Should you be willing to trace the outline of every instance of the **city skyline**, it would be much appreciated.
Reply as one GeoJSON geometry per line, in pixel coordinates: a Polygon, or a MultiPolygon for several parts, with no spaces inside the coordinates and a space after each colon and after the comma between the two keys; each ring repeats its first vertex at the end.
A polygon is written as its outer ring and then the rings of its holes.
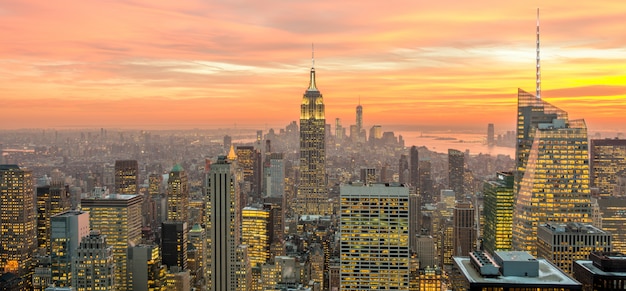
{"type": "Polygon", "coordinates": [[[282,126],[298,117],[298,105],[311,63],[310,56],[311,43],[315,43],[316,71],[325,99],[327,120],[341,119],[344,127],[355,123],[354,110],[361,103],[366,129],[374,124],[411,126],[415,128],[442,128],[484,130],[488,123],[495,123],[498,129],[515,129],[516,88],[533,92],[535,87],[535,9],[541,8],[542,97],[558,107],[566,109],[572,119],[585,118],[591,132],[616,128],[625,121],[621,113],[626,106],[626,75],[623,70],[625,32],[619,29],[626,5],[618,2],[601,5],[584,1],[539,3],[501,3],[497,0],[466,3],[403,1],[397,4],[317,1],[261,3],[196,1],[182,3],[126,1],[72,3],[31,1],[6,1],[0,9],[0,24],[7,33],[0,49],[0,87],[5,97],[0,114],[0,129],[109,127],[154,129],[227,127],[235,125],[282,126]]]}

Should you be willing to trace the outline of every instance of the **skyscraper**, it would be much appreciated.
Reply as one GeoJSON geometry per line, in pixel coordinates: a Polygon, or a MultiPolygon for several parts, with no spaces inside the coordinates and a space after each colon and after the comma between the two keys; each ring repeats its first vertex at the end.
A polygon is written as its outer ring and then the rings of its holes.
{"type": "Polygon", "coordinates": [[[454,149],[448,149],[448,169],[449,185],[449,189],[452,189],[455,193],[455,199],[458,201],[462,201],[465,195],[464,190],[464,171],[465,173],[464,164],[464,153],[458,150],[454,149]]]}
{"type": "Polygon", "coordinates": [[[55,215],[70,210],[71,207],[70,194],[67,187],[66,187],[61,179],[53,179],[49,185],[41,185],[36,188],[37,200],[37,244],[39,248],[47,250],[49,249],[50,231],[50,218],[55,215]]]}
{"type": "Polygon", "coordinates": [[[419,194],[421,198],[421,203],[430,203],[434,202],[434,194],[433,183],[431,175],[431,164],[430,159],[425,159],[419,160],[419,165],[418,169],[419,175],[419,194]]]}
{"type": "Polygon", "coordinates": [[[205,180],[206,218],[205,224],[208,235],[207,245],[209,249],[208,253],[207,284],[207,290],[217,291],[230,290],[235,290],[237,283],[237,248],[240,242],[240,213],[237,213],[239,202],[239,191],[235,173],[235,163],[221,155],[214,164],[212,164],[205,180]]]}
{"type": "Polygon", "coordinates": [[[167,220],[173,221],[188,222],[189,193],[189,184],[187,174],[180,165],[175,165],[172,169],[169,174],[167,185],[168,185],[167,194],[167,220]]]}
{"type": "Polygon", "coordinates": [[[261,172],[261,161],[260,152],[252,146],[237,146],[235,151],[237,156],[237,164],[243,173],[243,181],[245,184],[243,189],[241,190],[246,198],[251,197],[256,198],[260,198],[261,184],[260,176],[261,172]]]}
{"type": "Polygon", "coordinates": [[[76,253],[82,238],[88,236],[90,232],[89,217],[89,213],[81,211],[68,211],[51,217],[51,233],[50,252],[52,281],[56,286],[63,287],[72,286],[72,278],[73,262],[76,258],[76,253]]]}
{"type": "Polygon", "coordinates": [[[131,290],[136,291],[162,290],[165,283],[166,266],[162,265],[159,246],[154,245],[139,244],[139,245],[129,247],[128,253],[129,261],[129,272],[132,272],[132,277],[130,287],[131,290]]]}
{"type": "Polygon", "coordinates": [[[419,187],[419,155],[418,150],[416,146],[412,146],[410,149],[409,160],[409,182],[414,189],[418,189],[419,187]]]}
{"type": "Polygon", "coordinates": [[[537,226],[542,223],[553,222],[576,222],[591,223],[591,217],[587,131],[586,126],[583,120],[570,121],[566,119],[556,119],[548,123],[539,123],[533,135],[534,139],[524,168],[524,175],[520,183],[519,191],[516,197],[513,220],[513,249],[527,251],[536,256],[537,226]]]}
{"type": "Polygon", "coordinates": [[[364,130],[363,123],[363,108],[361,104],[360,103],[360,97],[359,99],[359,103],[356,108],[356,129],[358,133],[358,135],[361,135],[361,131],[364,130]]]}
{"type": "Polygon", "coordinates": [[[495,133],[494,124],[490,123],[489,125],[488,123],[487,138],[487,144],[490,148],[491,147],[495,145],[495,133]]]}
{"type": "Polygon", "coordinates": [[[513,218],[514,196],[513,192],[514,186],[514,177],[512,173],[508,172],[498,172],[495,180],[485,182],[483,190],[484,196],[484,221],[483,246],[486,251],[491,252],[498,250],[509,251],[512,247],[512,224],[513,218]]]}
{"type": "Polygon", "coordinates": [[[609,197],[596,200],[598,202],[602,218],[602,229],[612,234],[613,239],[612,243],[613,251],[624,253],[626,253],[626,199],[623,197],[609,197]]]}
{"type": "Polygon", "coordinates": [[[300,178],[296,198],[294,210],[296,214],[301,215],[306,214],[317,215],[332,214],[332,207],[328,200],[328,195],[326,181],[326,175],[325,130],[325,108],[322,95],[316,86],[315,73],[314,65],[310,72],[310,83],[302,98],[300,118],[300,178]]]}
{"type": "Polygon", "coordinates": [[[176,266],[182,270],[187,269],[187,250],[188,234],[187,223],[182,221],[167,221],[162,223],[162,242],[161,240],[162,260],[163,264],[170,268],[176,266]]]}
{"type": "Polygon", "coordinates": [[[341,237],[340,254],[340,274],[341,290],[379,290],[383,289],[404,290],[409,290],[410,269],[409,228],[409,188],[402,186],[386,186],[390,184],[355,185],[342,185],[340,189],[340,232],[341,237]]]}
{"type": "Polygon", "coordinates": [[[398,167],[398,174],[399,178],[398,182],[404,184],[408,183],[410,181],[408,181],[410,173],[409,169],[409,162],[406,155],[402,154],[400,157],[398,167]]]}
{"type": "Polygon", "coordinates": [[[475,249],[475,245],[477,232],[476,232],[475,209],[471,203],[467,202],[457,202],[453,211],[453,252],[455,256],[466,256],[475,249]]]}
{"type": "Polygon", "coordinates": [[[518,113],[515,181],[514,190],[516,194],[513,221],[513,249],[527,251],[536,256],[537,225],[550,222],[574,222],[591,223],[591,214],[587,128],[584,120],[569,120],[566,112],[541,99],[539,45],[539,16],[537,10],[537,49],[536,96],[518,89],[518,113]]]}
{"type": "Polygon", "coordinates": [[[590,158],[591,186],[598,188],[600,197],[618,196],[615,191],[619,176],[626,176],[626,139],[608,139],[600,140],[592,139],[590,149],[591,153],[590,158]]]}
{"type": "MultiPolygon", "coordinates": [[[[118,290],[119,285],[117,284],[116,269],[117,264],[115,263],[113,246],[108,243],[106,235],[101,235],[99,231],[91,231],[90,234],[82,239],[78,248],[76,258],[74,262],[75,268],[75,273],[72,277],[73,284],[71,285],[77,290],[92,291],[101,290],[118,290]]],[[[134,290],[129,287],[128,290],[134,290]]]]}
{"type": "Polygon", "coordinates": [[[138,177],[139,173],[138,162],[135,160],[116,160],[115,163],[114,173],[115,193],[124,194],[138,194],[139,188],[139,179],[138,177]]]}
{"type": "Polygon", "coordinates": [[[36,248],[37,239],[36,236],[36,226],[35,195],[32,178],[32,171],[21,169],[16,165],[0,165],[0,268],[3,268],[5,272],[11,272],[21,277],[26,286],[30,286],[33,269],[32,260],[32,256],[36,248]]]}
{"type": "Polygon", "coordinates": [[[280,198],[284,197],[285,189],[285,162],[283,158],[283,153],[271,153],[269,156],[269,162],[264,170],[265,182],[265,193],[267,197],[280,198]]]}
{"type": "Polygon", "coordinates": [[[139,243],[141,239],[142,216],[141,209],[142,197],[138,195],[111,194],[100,198],[84,198],[81,200],[82,210],[90,213],[90,224],[92,230],[98,230],[106,239],[107,245],[112,246],[115,265],[115,281],[119,288],[118,290],[131,290],[127,267],[127,253],[128,247],[139,243]]]}
{"type": "Polygon", "coordinates": [[[270,210],[254,207],[245,207],[242,212],[242,232],[241,243],[248,246],[248,256],[251,267],[255,267],[266,263],[270,257],[270,230],[269,226],[270,222],[270,210]]]}
{"type": "Polygon", "coordinates": [[[207,242],[205,230],[199,224],[195,224],[189,232],[188,236],[190,236],[188,240],[189,244],[192,248],[192,250],[188,250],[188,267],[190,270],[190,274],[197,285],[204,285],[205,281],[205,270],[207,267],[207,242]]]}

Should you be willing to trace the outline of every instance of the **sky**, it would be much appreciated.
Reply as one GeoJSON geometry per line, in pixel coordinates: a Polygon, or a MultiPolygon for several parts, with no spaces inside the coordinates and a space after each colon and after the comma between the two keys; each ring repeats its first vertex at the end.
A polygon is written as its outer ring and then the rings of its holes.
{"type": "Polygon", "coordinates": [[[299,105],[308,83],[312,48],[314,44],[317,85],[324,97],[327,123],[334,125],[337,117],[345,128],[355,123],[355,108],[359,102],[363,106],[365,126],[380,125],[408,130],[486,130],[488,123],[494,123],[497,131],[515,129],[517,88],[535,92],[536,10],[540,7],[542,98],[569,113],[570,119],[585,119],[590,131],[610,129],[623,130],[626,125],[626,1],[590,1],[568,0],[541,1],[459,0],[413,1],[209,0],[54,0],[0,0],[0,129],[43,128],[114,128],[149,129],[249,127],[262,129],[280,128],[299,118],[299,105]]]}

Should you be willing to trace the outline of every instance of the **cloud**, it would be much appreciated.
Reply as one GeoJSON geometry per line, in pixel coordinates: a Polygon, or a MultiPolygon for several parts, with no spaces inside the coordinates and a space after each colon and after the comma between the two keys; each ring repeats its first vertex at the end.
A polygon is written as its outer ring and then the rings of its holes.
{"type": "Polygon", "coordinates": [[[299,117],[299,101],[308,82],[311,43],[315,43],[316,66],[318,86],[324,95],[328,119],[354,120],[354,108],[360,95],[366,110],[366,124],[473,124],[482,130],[486,122],[500,122],[506,127],[514,128],[516,88],[534,89],[535,61],[535,8],[541,6],[542,60],[542,80],[544,95],[573,116],[584,117],[590,125],[624,123],[617,113],[626,108],[623,85],[626,79],[622,65],[626,55],[626,33],[622,28],[626,5],[620,2],[598,4],[586,1],[508,2],[489,0],[462,2],[450,0],[432,1],[396,1],[393,5],[379,1],[202,1],[129,0],[125,1],[69,1],[7,0],[0,11],[0,28],[4,32],[0,47],[0,88],[7,105],[0,108],[0,123],[4,129],[22,125],[16,120],[27,115],[32,127],[81,124],[139,127],[143,124],[204,125],[250,122],[284,124],[299,117]]]}

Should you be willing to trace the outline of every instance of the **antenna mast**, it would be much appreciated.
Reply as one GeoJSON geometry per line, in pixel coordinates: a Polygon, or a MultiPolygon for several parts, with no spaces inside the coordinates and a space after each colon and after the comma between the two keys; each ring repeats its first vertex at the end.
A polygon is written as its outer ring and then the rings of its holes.
{"type": "Polygon", "coordinates": [[[537,8],[537,17],[536,46],[536,97],[537,99],[541,99],[541,81],[540,60],[540,36],[539,15],[539,8],[537,8]]]}

